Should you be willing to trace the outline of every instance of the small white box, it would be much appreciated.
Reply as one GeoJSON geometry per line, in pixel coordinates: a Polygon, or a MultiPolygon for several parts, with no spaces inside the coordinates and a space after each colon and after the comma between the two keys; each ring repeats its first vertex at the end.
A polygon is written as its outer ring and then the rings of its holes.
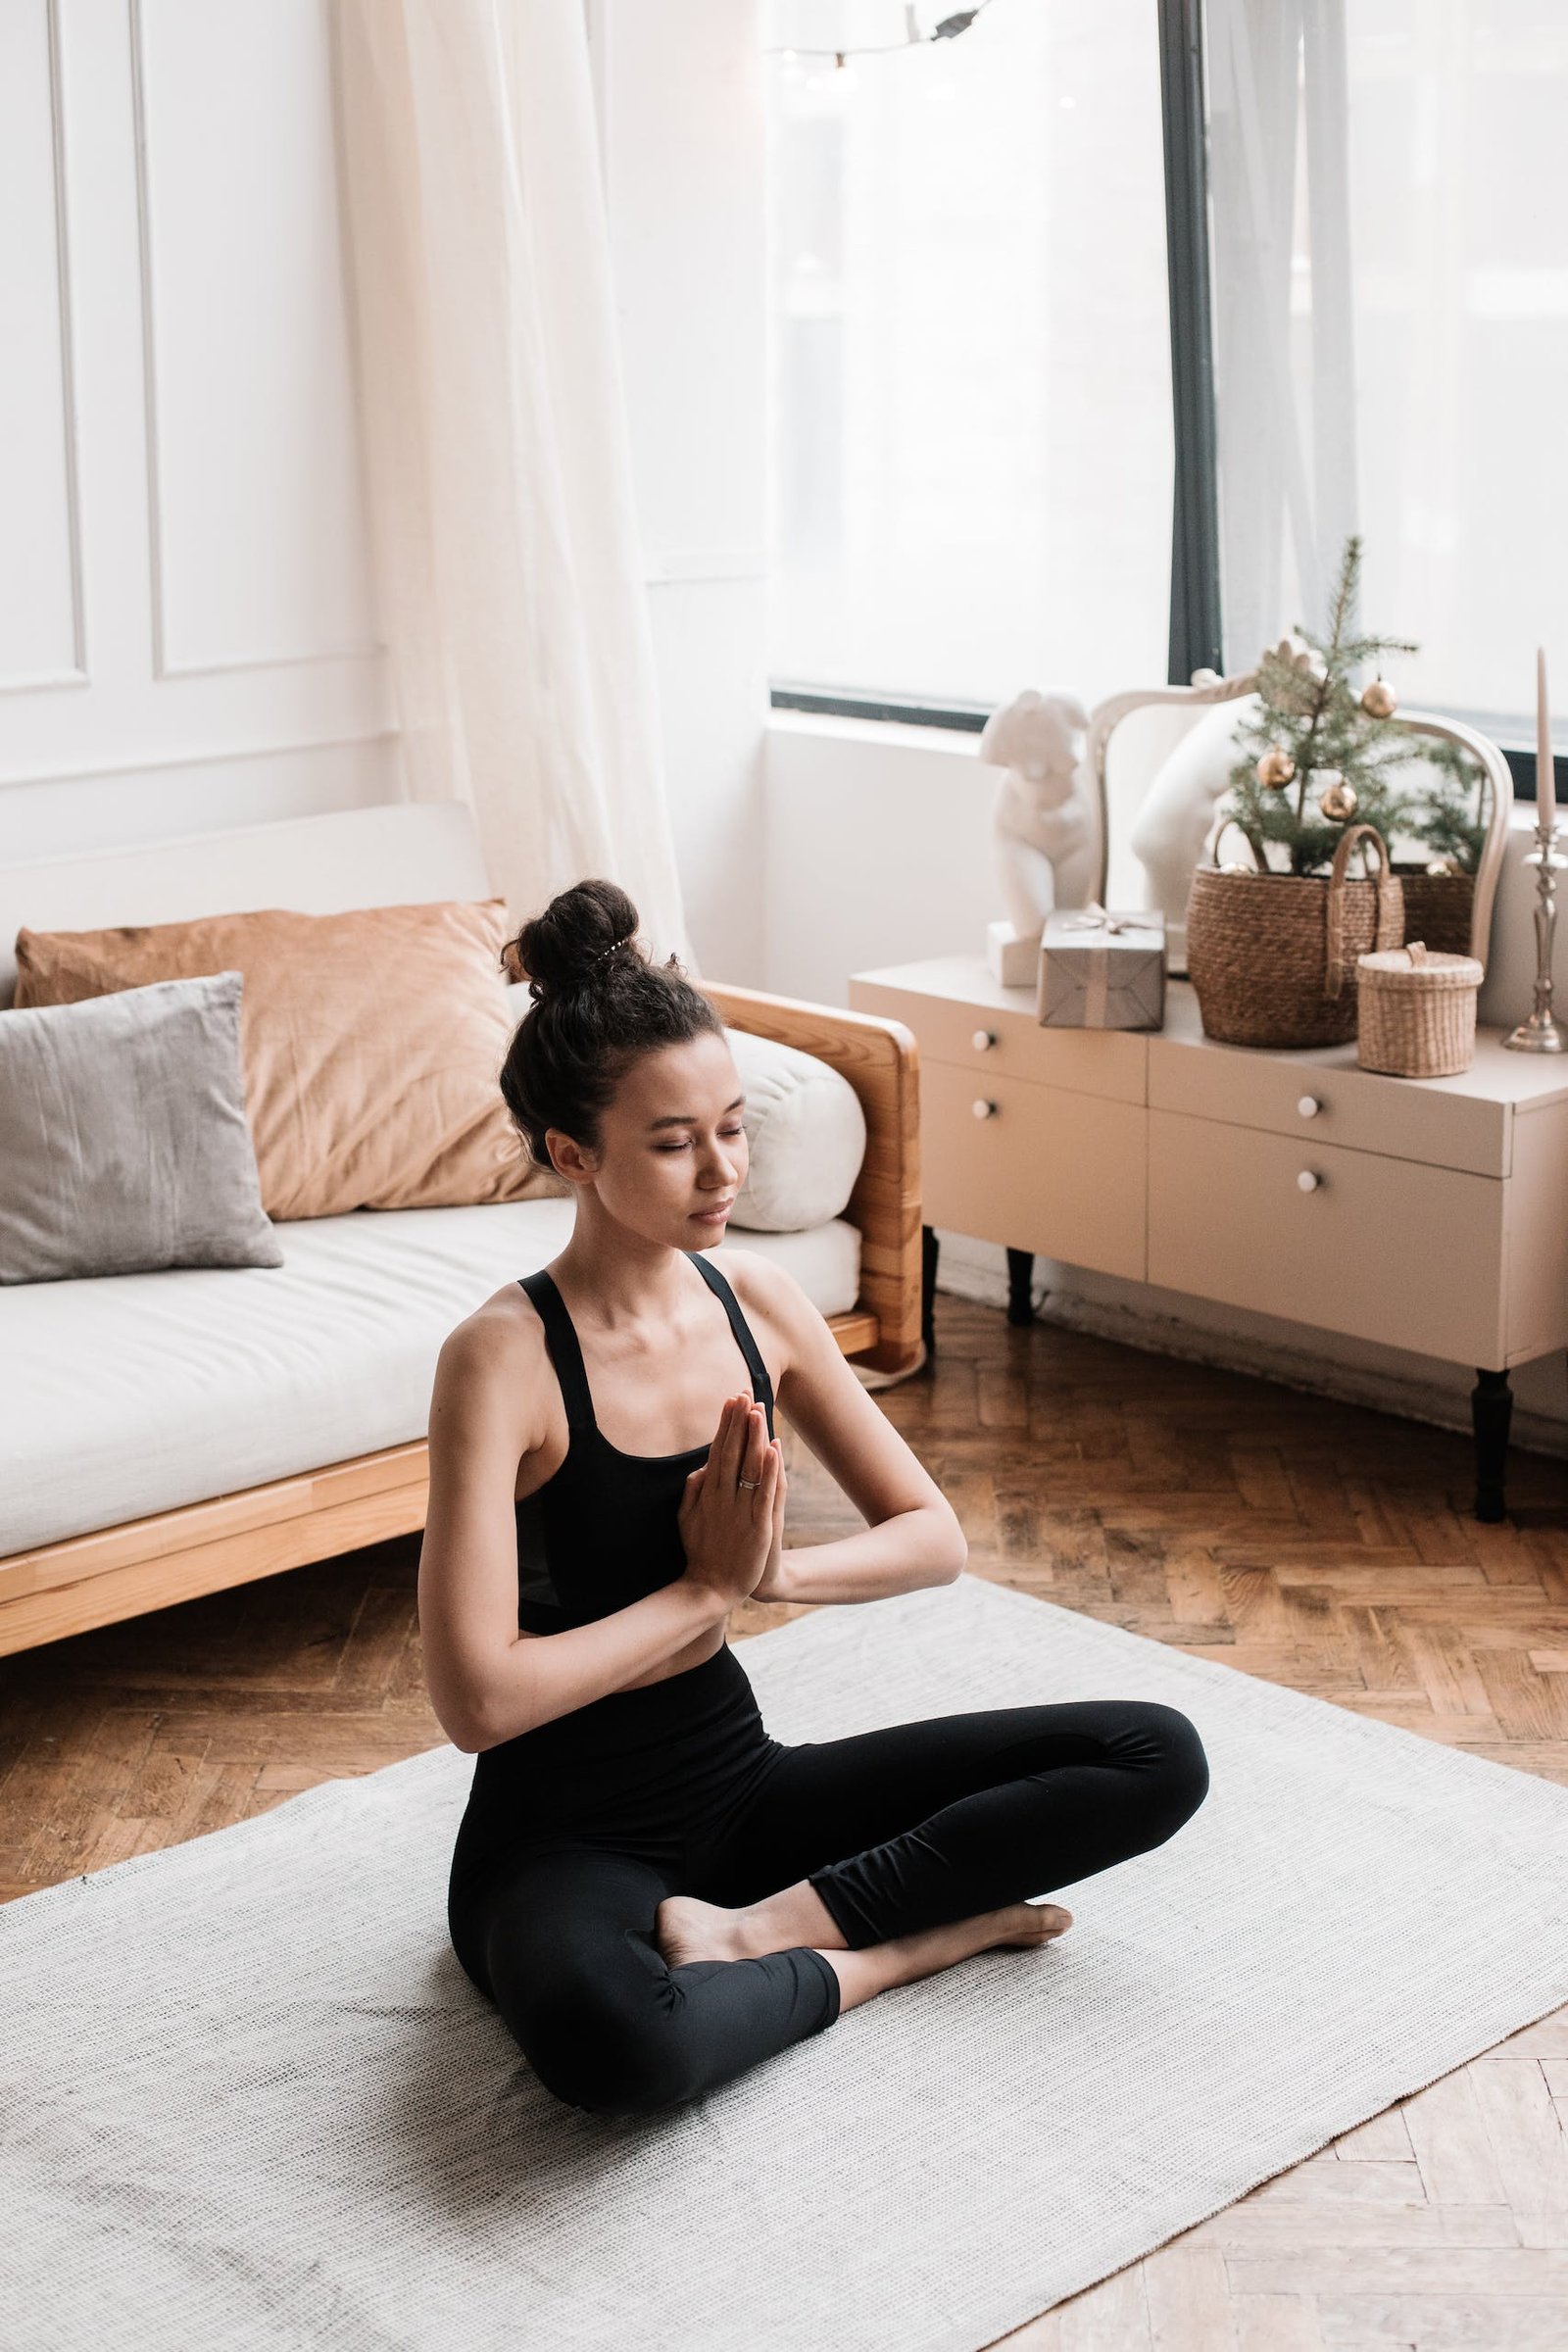
{"type": "Polygon", "coordinates": [[[1039,934],[1020,935],[1008,920],[995,920],[987,926],[987,966],[1000,985],[1007,987],[1028,987],[1034,983],[1040,949],[1039,934]]]}

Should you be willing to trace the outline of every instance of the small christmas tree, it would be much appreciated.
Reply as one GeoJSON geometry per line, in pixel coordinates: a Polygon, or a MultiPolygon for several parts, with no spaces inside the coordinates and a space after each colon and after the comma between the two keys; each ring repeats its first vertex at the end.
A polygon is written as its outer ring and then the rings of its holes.
{"type": "Polygon", "coordinates": [[[1256,669],[1258,708],[1239,723],[1235,737],[1241,756],[1230,772],[1229,813],[1249,841],[1257,866],[1303,875],[1328,869],[1347,824],[1367,821],[1391,843],[1396,830],[1413,834],[1438,854],[1472,871],[1486,831],[1482,803],[1486,773],[1465,747],[1413,732],[1394,722],[1395,693],[1381,675],[1359,691],[1349,680],[1353,668],[1388,652],[1415,653],[1415,643],[1350,633],[1360,574],[1361,540],[1353,534],[1346,541],[1326,640],[1301,627],[1262,654],[1256,669]],[[1417,761],[1438,769],[1438,779],[1412,798],[1400,800],[1390,772],[1417,761]],[[1283,870],[1271,847],[1287,856],[1283,870]]]}

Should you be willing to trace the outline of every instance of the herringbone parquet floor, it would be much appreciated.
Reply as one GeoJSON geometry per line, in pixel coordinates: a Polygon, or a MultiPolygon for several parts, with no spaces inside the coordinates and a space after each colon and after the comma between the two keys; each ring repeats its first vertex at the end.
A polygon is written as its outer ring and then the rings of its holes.
{"type": "MultiPolygon", "coordinates": [[[[970,1571],[1520,1768],[1568,1783],[1568,1467],[1518,1453],[1510,1459],[1510,1524],[1484,1529],[1467,1516],[1471,1450],[1462,1438],[1052,1329],[1008,1327],[1002,1313],[939,1294],[934,1365],[878,1399],[956,1505],[970,1541],[970,1571]]],[[[1362,2127],[1206,2223],[1008,2336],[1008,2352],[1568,2352],[1568,2009],[1362,2127]]],[[[423,1692],[415,1607],[417,1539],[406,1539],[0,1661],[0,1899],[223,1826],[328,1777],[368,1772],[442,1739],[423,1692]]],[[[858,1518],[785,1430],[794,1542],[852,1532],[858,1518]]],[[[791,1613],[753,1603],[730,1622],[737,1641],[791,1613]]]]}

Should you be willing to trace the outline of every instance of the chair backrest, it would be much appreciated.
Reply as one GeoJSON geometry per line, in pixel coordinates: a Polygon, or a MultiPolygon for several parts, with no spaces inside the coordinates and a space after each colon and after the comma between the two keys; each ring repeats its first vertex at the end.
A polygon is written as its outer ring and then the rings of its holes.
{"type": "Polygon", "coordinates": [[[15,940],[18,929],[70,930],[149,924],[275,907],[319,914],[371,906],[494,897],[468,805],[455,801],[385,804],[77,856],[0,865],[0,1006],[13,1004],[16,980],[15,940]]]}

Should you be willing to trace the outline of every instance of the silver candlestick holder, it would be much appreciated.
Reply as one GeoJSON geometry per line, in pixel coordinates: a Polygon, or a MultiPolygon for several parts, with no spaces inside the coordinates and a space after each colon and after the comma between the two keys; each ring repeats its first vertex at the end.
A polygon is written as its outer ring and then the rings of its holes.
{"type": "Polygon", "coordinates": [[[1557,1054],[1568,1051],[1568,1035],[1553,1013],[1553,948],[1556,916],[1555,872],[1568,866],[1568,858],[1557,853],[1557,828],[1554,817],[1550,827],[1537,824],[1537,847],[1523,861],[1537,868],[1537,904],[1534,917],[1537,943],[1537,967],[1532,1013],[1501,1040],[1505,1048],[1526,1052],[1557,1054]]]}

